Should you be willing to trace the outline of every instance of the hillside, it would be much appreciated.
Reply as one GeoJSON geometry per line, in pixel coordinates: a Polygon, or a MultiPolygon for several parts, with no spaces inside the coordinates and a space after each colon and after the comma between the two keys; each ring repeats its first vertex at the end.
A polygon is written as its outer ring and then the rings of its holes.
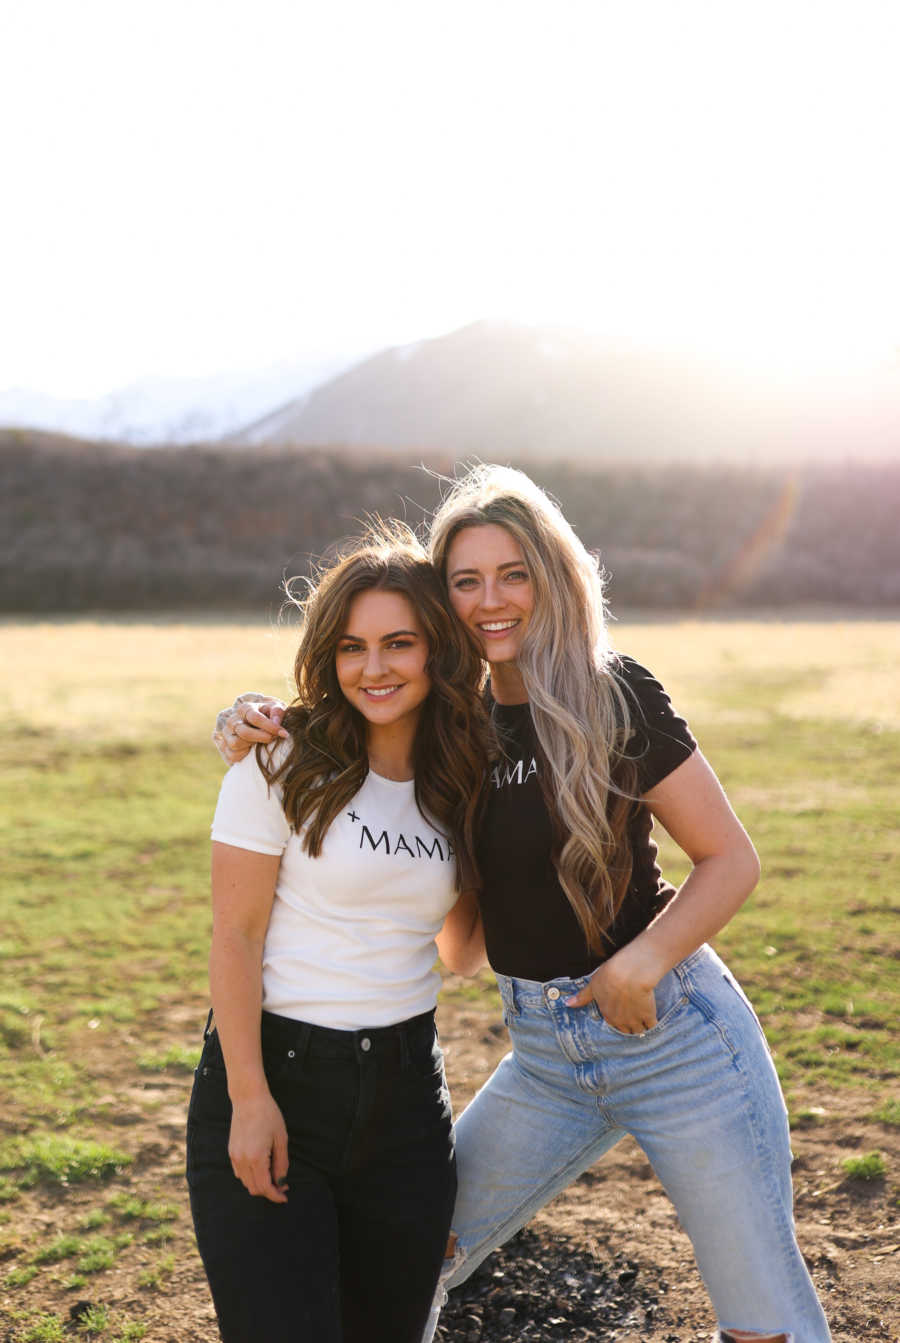
{"type": "Polygon", "coordinates": [[[636,461],[789,461],[897,459],[900,454],[900,393],[895,370],[842,371],[841,376],[810,372],[802,377],[727,366],[708,359],[609,346],[582,331],[482,321],[437,338],[382,351],[321,384],[226,440],[239,446],[281,445],[378,447],[398,454],[440,452],[459,458],[575,461],[581,463],[636,461]]]}
{"type": "MultiPolygon", "coordinates": [[[[367,512],[401,516],[417,526],[439,498],[439,480],[420,468],[380,454],[260,449],[251,455],[221,447],[145,450],[9,431],[0,433],[0,611],[17,612],[275,606],[283,574],[301,573],[338,538],[354,533],[367,512]]],[[[530,467],[536,479],[556,496],[588,545],[599,551],[610,576],[613,607],[718,608],[736,604],[855,603],[869,607],[900,605],[900,465],[808,467],[799,472],[773,468],[655,465],[582,468],[544,463],[530,467]]],[[[432,472],[449,472],[450,459],[432,457],[432,472]]]]}

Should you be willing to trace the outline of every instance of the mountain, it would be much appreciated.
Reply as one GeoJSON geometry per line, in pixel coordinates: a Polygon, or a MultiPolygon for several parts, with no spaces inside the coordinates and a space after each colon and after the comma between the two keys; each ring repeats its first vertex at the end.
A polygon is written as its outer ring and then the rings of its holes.
{"type": "Polygon", "coordinates": [[[368,358],[227,437],[235,446],[377,447],[406,455],[434,453],[498,460],[757,460],[873,458],[897,457],[900,446],[900,386],[890,370],[865,378],[833,378],[814,373],[789,379],[697,357],[614,347],[582,331],[482,320],[438,338],[389,349],[368,358]]]}
{"type": "Polygon", "coordinates": [[[283,363],[255,374],[220,374],[202,378],[146,378],[96,399],[58,398],[25,389],[10,389],[0,393],[0,426],[35,428],[87,439],[115,441],[140,446],[163,444],[175,445],[218,440],[287,397],[294,396],[331,374],[346,361],[326,356],[301,362],[283,363]]]}

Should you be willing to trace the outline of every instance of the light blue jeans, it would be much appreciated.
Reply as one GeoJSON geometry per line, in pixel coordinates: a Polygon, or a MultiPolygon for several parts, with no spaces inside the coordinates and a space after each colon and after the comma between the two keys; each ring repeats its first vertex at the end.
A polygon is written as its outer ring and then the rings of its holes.
{"type": "Polygon", "coordinates": [[[642,1035],[623,1035],[605,1022],[595,1006],[567,1009],[564,1000],[588,981],[562,977],[545,983],[497,976],[513,1047],[455,1124],[458,1189],[453,1225],[459,1241],[455,1258],[447,1262],[423,1343],[432,1340],[446,1290],[464,1281],[483,1259],[626,1134],[632,1134],[650,1160],[687,1232],[721,1329],[787,1334],[792,1343],[827,1343],[831,1335],[796,1240],[792,1212],[791,1157],[786,1109],[762,1029],[740,986],[711,948],[704,946],[676,966],[655,989],[658,1023],[642,1035]]]}

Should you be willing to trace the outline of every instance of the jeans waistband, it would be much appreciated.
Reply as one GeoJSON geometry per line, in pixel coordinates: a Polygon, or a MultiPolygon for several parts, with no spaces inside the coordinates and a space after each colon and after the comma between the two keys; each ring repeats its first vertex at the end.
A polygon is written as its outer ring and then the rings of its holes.
{"type": "Polygon", "coordinates": [[[435,1027],[433,1010],[391,1025],[353,1030],[340,1030],[281,1016],[263,1010],[261,1021],[262,1046],[265,1055],[293,1052],[290,1056],[346,1060],[378,1060],[382,1063],[391,1062],[408,1063],[410,1051],[427,1046],[434,1039],[435,1027]]]}
{"type": "MultiPolygon", "coordinates": [[[[591,974],[576,977],[562,976],[543,982],[497,974],[498,986],[504,1005],[509,1012],[516,1013],[529,1009],[558,1006],[568,997],[583,988],[590,980],[591,974]]],[[[695,964],[707,956],[709,948],[704,944],[674,967],[659,983],[664,984],[668,976],[677,976],[689,970],[695,964]]]]}
{"type": "MultiPolygon", "coordinates": [[[[409,1066],[410,1058],[432,1047],[436,1036],[434,1009],[392,1025],[352,1030],[340,1030],[277,1015],[263,1010],[261,1016],[261,1042],[264,1059],[267,1064],[287,1059],[295,1069],[301,1067],[305,1058],[327,1059],[365,1063],[377,1061],[381,1065],[409,1066]]],[[[221,1060],[221,1045],[210,1014],[205,1034],[206,1051],[213,1060],[221,1060]]]]}

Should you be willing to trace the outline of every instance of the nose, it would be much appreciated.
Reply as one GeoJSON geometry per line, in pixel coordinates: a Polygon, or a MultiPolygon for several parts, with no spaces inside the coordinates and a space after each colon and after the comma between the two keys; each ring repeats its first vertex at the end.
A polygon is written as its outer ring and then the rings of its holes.
{"type": "Polygon", "coordinates": [[[488,576],[485,580],[481,596],[481,607],[488,610],[500,608],[504,604],[502,596],[499,589],[499,583],[495,578],[488,576]]]}
{"type": "Polygon", "coordinates": [[[367,679],[372,680],[380,679],[384,674],[385,669],[384,662],[385,661],[383,651],[379,646],[375,645],[369,648],[366,656],[364,672],[367,679]]]}

